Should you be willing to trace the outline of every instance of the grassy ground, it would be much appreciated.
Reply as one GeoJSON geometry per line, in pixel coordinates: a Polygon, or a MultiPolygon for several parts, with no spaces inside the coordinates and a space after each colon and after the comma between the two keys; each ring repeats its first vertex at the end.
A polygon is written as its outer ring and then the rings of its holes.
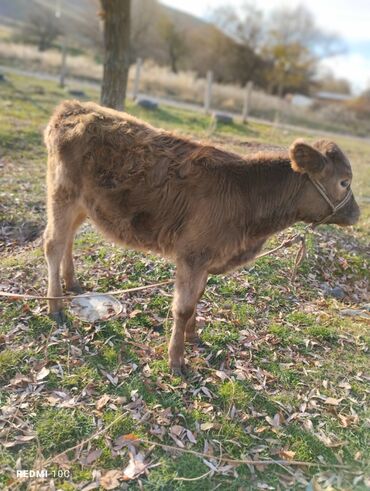
{"type": "MultiPolygon", "coordinates": [[[[1,315],[0,336],[0,487],[18,489],[51,489],[53,479],[56,489],[114,489],[120,485],[120,489],[170,490],[283,489],[366,489],[368,465],[369,379],[366,375],[369,348],[368,319],[364,306],[368,300],[368,268],[370,173],[370,144],[345,139],[339,142],[352,160],[355,177],[354,189],[364,212],[358,226],[345,230],[325,225],[309,243],[309,254],[293,284],[289,279],[293,253],[288,250],[229,275],[211,277],[199,308],[198,320],[205,346],[201,349],[186,349],[190,368],[186,380],[170,376],[165,355],[171,326],[171,286],[121,297],[126,309],[119,319],[89,325],[69,316],[68,324],[58,328],[46,315],[44,303],[13,301],[0,302],[1,315]],[[16,469],[43,469],[49,469],[48,479],[16,479],[16,469]],[[229,460],[283,460],[289,463],[264,465],[233,462],[229,460]],[[341,301],[324,294],[333,287],[341,287],[345,295],[341,301]],[[289,465],[290,460],[301,461],[311,465],[289,465]]],[[[65,97],[64,91],[49,83],[13,76],[0,85],[0,159],[1,289],[14,292],[43,293],[46,289],[46,272],[39,235],[45,224],[45,154],[41,134],[54,105],[65,97]]],[[[76,240],[76,263],[86,289],[104,291],[160,281],[174,276],[173,266],[161,259],[112,247],[87,224],[76,240]]],[[[165,108],[150,113],[130,105],[127,110],[154,123],[243,152],[249,140],[288,145],[298,135],[258,125],[212,127],[207,117],[165,108]]]]}

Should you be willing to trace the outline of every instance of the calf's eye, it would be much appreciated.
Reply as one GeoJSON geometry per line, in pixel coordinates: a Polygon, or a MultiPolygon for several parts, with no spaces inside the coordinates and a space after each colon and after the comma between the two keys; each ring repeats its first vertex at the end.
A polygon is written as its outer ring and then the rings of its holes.
{"type": "Polygon", "coordinates": [[[350,181],[348,180],[342,180],[340,183],[340,185],[344,188],[348,188],[350,184],[350,181]]]}

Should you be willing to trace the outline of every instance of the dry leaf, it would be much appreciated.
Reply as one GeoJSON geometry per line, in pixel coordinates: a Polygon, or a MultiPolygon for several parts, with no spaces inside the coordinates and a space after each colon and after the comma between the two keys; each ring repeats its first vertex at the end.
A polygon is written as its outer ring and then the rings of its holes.
{"type": "Polygon", "coordinates": [[[207,423],[203,423],[200,425],[200,429],[203,431],[206,431],[214,427],[214,423],[210,422],[205,422],[207,423]]]}
{"type": "Polygon", "coordinates": [[[190,430],[186,430],[187,438],[188,438],[190,442],[195,444],[197,442],[195,437],[193,433],[190,430]]]}
{"type": "Polygon", "coordinates": [[[123,477],[125,480],[129,480],[134,479],[143,473],[147,467],[147,464],[144,463],[144,459],[145,459],[144,455],[140,452],[134,456],[132,453],[130,456],[130,461],[128,465],[124,470],[123,473],[123,477]]]}
{"type": "Polygon", "coordinates": [[[307,432],[313,432],[313,428],[314,429],[312,421],[309,419],[305,419],[303,422],[303,426],[307,432]]]}
{"type": "Polygon", "coordinates": [[[131,319],[142,313],[141,310],[136,309],[134,310],[129,314],[129,318],[131,318],[131,319]]]}
{"type": "Polygon", "coordinates": [[[15,438],[17,439],[13,441],[3,442],[2,441],[2,445],[6,448],[9,448],[20,444],[29,442],[30,441],[35,438],[35,435],[20,435],[15,438]]]}
{"type": "Polygon", "coordinates": [[[118,470],[110,470],[100,478],[100,485],[103,489],[107,490],[111,490],[117,488],[120,484],[120,483],[119,479],[123,479],[123,475],[122,471],[118,470]]]}
{"type": "Polygon", "coordinates": [[[215,374],[223,381],[228,378],[227,374],[223,371],[219,370],[216,370],[215,374]]]}
{"type": "Polygon", "coordinates": [[[273,418],[272,418],[268,416],[265,417],[266,421],[274,428],[279,428],[281,424],[281,417],[279,413],[275,414],[273,418]]]}
{"type": "Polygon", "coordinates": [[[258,434],[263,432],[267,430],[268,428],[267,426],[263,426],[258,428],[255,430],[255,434],[256,433],[258,434]]]}
{"type": "Polygon", "coordinates": [[[50,370],[48,368],[44,367],[37,373],[36,378],[36,380],[39,381],[47,377],[50,372],[50,370]]]}
{"type": "Polygon", "coordinates": [[[14,386],[18,385],[27,384],[32,382],[31,379],[19,373],[18,373],[10,380],[10,384],[14,386]]]}
{"type": "Polygon", "coordinates": [[[60,466],[62,468],[66,468],[66,469],[70,468],[71,464],[67,455],[66,454],[62,454],[53,458],[53,462],[54,462],[60,466]]]}
{"type": "Polygon", "coordinates": [[[93,482],[87,485],[88,486],[83,487],[81,491],[91,491],[98,488],[99,486],[100,485],[96,482],[93,482]]]}
{"type": "Polygon", "coordinates": [[[348,382],[344,381],[343,381],[338,384],[338,387],[343,388],[347,390],[350,390],[351,388],[351,386],[348,382]]]}
{"type": "Polygon", "coordinates": [[[212,395],[208,388],[204,386],[203,387],[202,385],[201,390],[207,397],[212,398],[212,395]]]}
{"type": "Polygon", "coordinates": [[[284,459],[289,460],[295,459],[294,458],[297,452],[282,449],[279,453],[279,456],[284,459]]]}
{"type": "Polygon", "coordinates": [[[85,458],[83,458],[80,460],[81,464],[85,465],[89,465],[91,464],[99,458],[102,453],[102,450],[98,448],[88,453],[90,454],[88,454],[85,458]]]}
{"type": "Polygon", "coordinates": [[[21,442],[13,441],[9,441],[7,442],[3,442],[1,443],[3,447],[8,448],[18,445],[21,442]]]}
{"type": "Polygon", "coordinates": [[[138,436],[132,433],[128,433],[130,434],[126,434],[121,437],[122,438],[123,438],[127,441],[133,441],[131,442],[138,440],[139,438],[138,436]]]}
{"type": "Polygon", "coordinates": [[[172,433],[177,436],[180,436],[185,428],[180,425],[175,425],[170,428],[171,433],[172,433]]]}
{"type": "Polygon", "coordinates": [[[181,448],[185,448],[185,447],[184,443],[175,436],[174,435],[170,433],[170,437],[173,439],[177,446],[179,446],[181,448]]]}
{"type": "Polygon", "coordinates": [[[328,397],[325,401],[324,400],[325,404],[336,406],[339,405],[342,399],[337,399],[330,397],[328,397]]]}
{"type": "Polygon", "coordinates": [[[341,414],[338,414],[338,417],[341,423],[341,426],[345,427],[345,428],[351,425],[352,424],[357,424],[359,419],[357,415],[345,416],[341,414]]]}
{"type": "Polygon", "coordinates": [[[53,395],[49,395],[51,396],[46,397],[46,399],[52,407],[53,406],[54,406],[61,402],[60,398],[53,395]]]}
{"type": "Polygon", "coordinates": [[[35,435],[20,435],[15,439],[20,442],[27,442],[35,438],[37,436],[35,435]]]}
{"type": "Polygon", "coordinates": [[[131,433],[130,434],[122,435],[115,439],[113,443],[114,447],[119,450],[120,449],[129,444],[132,444],[136,442],[140,438],[136,435],[131,433]]]}
{"type": "Polygon", "coordinates": [[[108,394],[104,394],[96,403],[96,407],[99,411],[107,404],[110,399],[110,396],[108,394]]]}
{"type": "Polygon", "coordinates": [[[345,428],[349,426],[351,422],[351,418],[348,417],[340,414],[338,414],[338,418],[340,419],[341,425],[341,426],[345,427],[345,428]]]}

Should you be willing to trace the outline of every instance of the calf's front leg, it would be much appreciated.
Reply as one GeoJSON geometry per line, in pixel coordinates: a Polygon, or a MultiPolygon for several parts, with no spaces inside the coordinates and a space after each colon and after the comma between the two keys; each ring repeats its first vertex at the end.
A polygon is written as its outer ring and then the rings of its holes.
{"type": "Polygon", "coordinates": [[[185,331],[187,324],[191,322],[195,315],[196,306],[200,293],[204,288],[207,277],[207,272],[203,269],[192,267],[183,262],[177,264],[177,268],[173,306],[173,310],[174,324],[171,338],[169,346],[169,366],[174,374],[180,375],[185,366],[184,361],[184,345],[185,331]]]}

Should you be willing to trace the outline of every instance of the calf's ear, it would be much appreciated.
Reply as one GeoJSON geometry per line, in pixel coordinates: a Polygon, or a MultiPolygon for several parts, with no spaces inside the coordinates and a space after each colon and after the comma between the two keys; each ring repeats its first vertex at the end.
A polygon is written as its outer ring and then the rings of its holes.
{"type": "Polygon", "coordinates": [[[289,150],[289,154],[290,156],[292,169],[297,172],[304,173],[308,173],[315,174],[319,173],[324,169],[325,163],[325,158],[322,153],[314,148],[310,145],[301,140],[296,140],[291,146],[289,150]]]}

